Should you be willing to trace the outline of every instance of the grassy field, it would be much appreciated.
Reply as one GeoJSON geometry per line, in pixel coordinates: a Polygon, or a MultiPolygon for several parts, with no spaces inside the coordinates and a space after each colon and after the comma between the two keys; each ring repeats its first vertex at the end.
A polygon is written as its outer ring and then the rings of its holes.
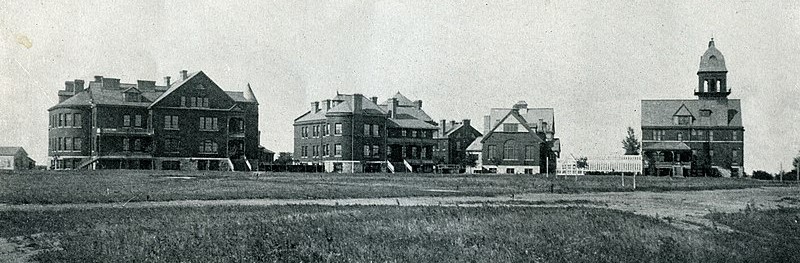
{"type": "Polygon", "coordinates": [[[749,211],[733,214],[711,214],[712,220],[727,224],[739,232],[728,233],[707,229],[698,231],[682,230],[656,219],[619,211],[593,208],[457,207],[371,207],[282,206],[270,207],[217,206],[196,208],[99,209],[35,212],[8,211],[0,213],[0,237],[33,236],[31,246],[45,248],[61,248],[36,255],[33,259],[43,262],[292,262],[382,262],[386,261],[407,262],[720,262],[798,262],[800,233],[795,222],[800,210],[749,211]]]}
{"type": "MultiPolygon", "coordinates": [[[[490,196],[525,193],[548,192],[565,193],[631,191],[632,177],[626,177],[626,187],[622,187],[620,176],[584,176],[577,179],[539,175],[452,175],[430,174],[328,174],[268,173],[258,176],[248,173],[224,172],[195,172],[108,170],[104,171],[35,171],[0,174],[0,203],[17,204],[90,203],[185,200],[194,199],[204,200],[264,198],[287,199],[354,198],[428,196],[490,196]]],[[[735,178],[675,178],[638,176],[637,181],[637,191],[652,191],[729,189],[767,186],[779,186],[783,184],[775,182],[735,178]]]]}

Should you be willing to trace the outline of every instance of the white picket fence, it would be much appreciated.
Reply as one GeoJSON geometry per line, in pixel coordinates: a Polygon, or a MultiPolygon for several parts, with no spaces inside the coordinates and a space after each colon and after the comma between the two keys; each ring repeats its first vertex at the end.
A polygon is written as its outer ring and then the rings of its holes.
{"type": "Polygon", "coordinates": [[[556,173],[559,175],[583,175],[586,171],[595,172],[615,172],[634,173],[641,172],[643,167],[641,155],[611,155],[607,156],[587,156],[587,168],[577,168],[576,160],[571,157],[563,158],[557,160],[557,166],[556,173]]]}

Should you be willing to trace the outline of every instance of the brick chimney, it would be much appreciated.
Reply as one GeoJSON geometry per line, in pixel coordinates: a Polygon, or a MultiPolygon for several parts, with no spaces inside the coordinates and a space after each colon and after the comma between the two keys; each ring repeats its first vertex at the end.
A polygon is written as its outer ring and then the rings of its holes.
{"type": "Polygon", "coordinates": [[[65,81],[65,88],[64,90],[68,92],[74,92],[74,82],[72,81],[65,81]]]}
{"type": "Polygon", "coordinates": [[[399,105],[398,105],[399,103],[397,99],[395,98],[390,98],[388,107],[390,111],[390,118],[394,119],[396,116],[397,109],[399,105]]]}
{"type": "Polygon", "coordinates": [[[419,100],[415,101],[415,102],[417,109],[422,109],[423,102],[421,101],[423,100],[419,100]]]}
{"type": "Polygon", "coordinates": [[[331,101],[330,99],[326,99],[325,102],[325,107],[326,111],[330,110],[332,105],[331,106],[331,101]]]}
{"type": "Polygon", "coordinates": [[[188,71],[186,70],[182,70],[181,69],[180,74],[182,78],[182,80],[186,80],[188,77],[188,71]]]}
{"type": "Polygon", "coordinates": [[[165,76],[164,78],[165,86],[168,88],[170,88],[171,82],[170,83],[171,77],[169,76],[165,76]]]}
{"type": "Polygon", "coordinates": [[[487,115],[485,115],[484,118],[484,135],[488,134],[491,130],[492,129],[491,124],[491,116],[487,115]]]}
{"type": "Polygon", "coordinates": [[[450,122],[450,126],[453,127],[457,126],[456,125],[456,121],[455,120],[451,120],[450,122]]]}
{"type": "Polygon", "coordinates": [[[83,91],[84,89],[84,80],[79,79],[75,79],[74,82],[74,89],[75,93],[78,93],[83,91]]]}
{"type": "Polygon", "coordinates": [[[446,131],[447,131],[447,121],[445,119],[441,119],[440,122],[440,126],[442,138],[444,136],[446,131]]]}
{"type": "Polygon", "coordinates": [[[354,113],[358,113],[362,112],[363,108],[363,102],[364,96],[361,94],[355,93],[357,94],[353,94],[353,111],[354,113]]]}
{"type": "Polygon", "coordinates": [[[462,122],[463,126],[471,126],[471,120],[469,119],[463,119],[462,122]]]}
{"type": "Polygon", "coordinates": [[[317,113],[319,110],[319,102],[311,102],[311,107],[310,109],[311,113],[317,113]]]}
{"type": "Polygon", "coordinates": [[[377,105],[378,101],[378,97],[374,96],[372,98],[371,96],[371,101],[375,104],[377,105]]]}

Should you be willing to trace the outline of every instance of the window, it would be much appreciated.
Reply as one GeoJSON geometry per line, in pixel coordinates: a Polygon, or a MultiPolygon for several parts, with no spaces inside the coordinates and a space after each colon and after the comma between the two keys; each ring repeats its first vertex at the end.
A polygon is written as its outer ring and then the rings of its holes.
{"type": "Polygon", "coordinates": [[[314,157],[318,157],[320,154],[319,150],[319,146],[318,145],[314,145],[316,146],[313,146],[312,151],[313,151],[313,155],[314,157]]]}
{"type": "Polygon", "coordinates": [[[533,160],[536,158],[536,154],[535,149],[533,146],[525,146],[525,159],[528,160],[533,160]]]}
{"type": "Polygon", "coordinates": [[[406,130],[402,130],[401,132],[401,136],[404,137],[408,136],[407,135],[407,131],[406,130]]]}
{"type": "Polygon", "coordinates": [[[167,152],[178,152],[179,150],[179,146],[180,142],[178,139],[174,138],[167,138],[166,140],[165,138],[164,151],[167,152]]]}
{"type": "Polygon", "coordinates": [[[142,143],[141,139],[135,139],[134,142],[134,151],[142,151],[142,143]]]}
{"type": "Polygon", "coordinates": [[[709,141],[713,141],[714,139],[714,133],[713,131],[709,131],[708,134],[708,139],[709,141]]]}
{"type": "Polygon", "coordinates": [[[191,97],[190,103],[190,107],[197,107],[198,105],[197,101],[197,97],[191,97]]]}
{"type": "Polygon", "coordinates": [[[128,127],[131,126],[131,122],[130,115],[124,115],[123,118],[123,125],[124,127],[128,127]]]}
{"type": "Polygon", "coordinates": [[[504,146],[504,154],[503,158],[506,160],[509,160],[517,158],[516,157],[515,151],[514,142],[513,140],[510,140],[506,142],[504,146]]]}
{"type": "Polygon", "coordinates": [[[691,136],[693,136],[693,137],[697,135],[697,130],[693,129],[691,131],[691,136]]]}
{"type": "Polygon", "coordinates": [[[379,137],[380,135],[380,128],[379,130],[380,126],[378,125],[373,125],[372,127],[373,131],[372,129],[372,135],[376,137],[379,137]]]}
{"type": "Polygon", "coordinates": [[[337,135],[341,135],[342,133],[342,123],[335,123],[334,134],[337,135]]]}
{"type": "Polygon", "coordinates": [[[211,140],[205,140],[200,143],[199,148],[199,152],[202,153],[209,153],[214,154],[212,153],[217,153],[218,148],[218,144],[215,141],[211,140]]]}
{"type": "Polygon", "coordinates": [[[709,150],[709,156],[712,157],[714,156],[714,150],[709,150]]]}
{"type": "Polygon", "coordinates": [[[497,152],[496,145],[489,145],[487,149],[488,149],[487,156],[489,159],[498,157],[497,154],[497,152]]]}
{"type": "Polygon", "coordinates": [[[372,148],[372,156],[375,157],[380,157],[379,151],[380,147],[379,145],[373,145],[372,148]]]}
{"type": "Polygon", "coordinates": [[[214,117],[200,117],[200,130],[207,131],[218,131],[218,118],[214,117]]]}
{"type": "Polygon", "coordinates": [[[142,127],[142,116],[140,115],[135,115],[134,122],[135,127],[142,127]]]}
{"type": "Polygon", "coordinates": [[[304,127],[306,126],[302,127],[301,128],[301,137],[303,138],[307,138],[308,136],[308,127],[304,127]]]}
{"type": "Polygon", "coordinates": [[[387,157],[391,156],[391,146],[389,146],[387,145],[386,149],[386,153],[387,157]]]}
{"type": "Polygon", "coordinates": [[[207,98],[201,98],[202,100],[202,107],[205,108],[209,108],[209,98],[205,97],[207,98]]]}
{"type": "Polygon", "coordinates": [[[78,128],[82,127],[82,117],[80,113],[75,113],[74,116],[74,121],[73,126],[78,128]]]}
{"type": "Polygon", "coordinates": [[[330,124],[324,124],[323,132],[323,136],[329,136],[330,134],[330,124]]]}
{"type": "MultiPolygon", "coordinates": [[[[738,156],[738,150],[733,150],[732,153],[732,157],[737,158],[738,156]]],[[[736,160],[733,161],[736,162],[736,160]]]]}
{"type": "Polygon", "coordinates": [[[503,124],[503,131],[506,132],[516,132],[518,131],[518,127],[516,123],[505,123],[507,124],[503,124]]]}
{"type": "Polygon", "coordinates": [[[128,138],[123,138],[123,151],[129,151],[130,149],[130,142],[128,138]]]}
{"type": "Polygon", "coordinates": [[[73,146],[72,143],[72,139],[71,137],[67,137],[66,139],[65,137],[65,146],[64,150],[71,151],[73,146]]]}
{"type": "Polygon", "coordinates": [[[371,125],[367,124],[364,124],[364,131],[363,135],[365,136],[369,136],[371,132],[371,125]]]}
{"type": "Polygon", "coordinates": [[[417,136],[417,132],[418,131],[414,130],[412,132],[412,137],[416,138],[417,136]]]}
{"type": "Polygon", "coordinates": [[[72,118],[72,114],[67,113],[66,115],[65,113],[65,126],[73,126],[72,118]]]}
{"type": "Polygon", "coordinates": [[[683,137],[682,132],[678,132],[677,135],[678,142],[679,141],[683,141],[683,137]]]}
{"type": "Polygon", "coordinates": [[[370,156],[370,146],[368,145],[364,145],[363,150],[364,148],[363,156],[365,157],[370,156]]]}
{"type": "Polygon", "coordinates": [[[171,130],[177,130],[179,129],[178,122],[179,121],[178,116],[165,116],[164,127],[164,129],[171,130]]]}
{"type": "Polygon", "coordinates": [[[334,155],[338,157],[340,157],[342,154],[342,145],[340,144],[335,144],[334,147],[334,155]]]}
{"type": "Polygon", "coordinates": [[[59,119],[58,123],[58,127],[62,127],[65,126],[64,114],[59,113],[58,116],[59,116],[58,119],[59,119]]]}
{"type": "Polygon", "coordinates": [[[62,139],[60,136],[58,139],[57,151],[58,149],[59,151],[63,149],[62,146],[62,139]]]}
{"type": "Polygon", "coordinates": [[[80,138],[74,138],[73,141],[73,150],[77,151],[81,151],[82,147],[82,139],[80,138]]]}
{"type": "Polygon", "coordinates": [[[330,146],[331,145],[328,144],[324,145],[323,151],[323,155],[326,156],[330,156],[330,146]]]}
{"type": "Polygon", "coordinates": [[[677,125],[687,125],[691,124],[691,116],[674,116],[673,122],[677,125]]]}
{"type": "Polygon", "coordinates": [[[186,107],[186,98],[185,96],[181,96],[180,99],[180,106],[182,107],[186,107]]]}
{"type": "Polygon", "coordinates": [[[533,169],[529,168],[525,168],[524,171],[525,174],[533,174],[533,169]]]}
{"type": "Polygon", "coordinates": [[[421,147],[421,151],[420,156],[422,159],[426,159],[427,157],[427,147],[421,147]]]}
{"type": "Polygon", "coordinates": [[[732,140],[734,141],[738,141],[738,131],[733,131],[732,134],[732,140]]]}
{"type": "Polygon", "coordinates": [[[413,146],[412,149],[412,158],[416,159],[419,158],[419,148],[415,146],[413,146]]]}
{"type": "Polygon", "coordinates": [[[315,125],[314,127],[313,125],[313,136],[315,137],[319,137],[320,133],[320,129],[319,125],[315,125]]]}
{"type": "Polygon", "coordinates": [[[515,173],[515,169],[513,168],[507,168],[506,171],[507,174],[513,174],[515,173]]]}
{"type": "Polygon", "coordinates": [[[702,109],[704,110],[700,110],[700,116],[703,117],[710,117],[710,116],[712,112],[713,111],[706,109],[702,109]]]}

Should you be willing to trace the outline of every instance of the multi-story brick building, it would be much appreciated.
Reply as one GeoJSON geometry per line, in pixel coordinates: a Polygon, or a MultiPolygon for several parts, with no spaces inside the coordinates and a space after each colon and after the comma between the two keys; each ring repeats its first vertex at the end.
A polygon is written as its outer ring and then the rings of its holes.
{"type": "Polygon", "coordinates": [[[378,97],[367,98],[361,94],[338,94],[332,99],[311,103],[311,110],[294,120],[294,141],[295,157],[303,163],[312,164],[324,164],[326,172],[367,172],[390,171],[432,171],[434,163],[432,153],[435,142],[432,135],[436,129],[435,122],[421,109],[422,101],[413,102],[399,93],[383,104],[378,104],[378,97]]]}
{"type": "Polygon", "coordinates": [[[165,86],[156,86],[155,81],[139,80],[135,83],[120,83],[119,79],[98,76],[85,87],[83,80],[67,81],[65,89],[59,92],[59,103],[49,109],[49,155],[54,169],[155,169],[244,170],[254,166],[258,156],[259,139],[258,122],[258,102],[249,86],[244,92],[224,91],[201,71],[190,74],[183,70],[177,83],[170,83],[170,77],[165,77],[165,86]]]}
{"type": "Polygon", "coordinates": [[[553,170],[560,153],[560,140],[554,137],[555,127],[554,112],[552,108],[529,108],[526,102],[520,101],[511,108],[492,108],[490,114],[484,117],[485,134],[480,140],[480,144],[475,144],[468,146],[473,149],[478,145],[482,147],[481,162],[483,170],[493,173],[525,174],[542,173],[546,172],[548,167],[553,170]]]}
{"type": "Polygon", "coordinates": [[[468,164],[471,159],[467,154],[467,147],[477,138],[483,135],[471,125],[470,119],[465,119],[461,122],[441,120],[437,131],[435,137],[437,145],[434,149],[434,156],[439,163],[439,167],[442,172],[459,172],[465,169],[465,166],[475,166],[475,164],[468,164]]]}
{"type": "Polygon", "coordinates": [[[728,99],[731,92],[726,80],[727,70],[724,58],[712,39],[709,43],[708,48],[702,56],[698,72],[698,86],[694,93],[699,99],[649,100],[642,100],[641,112],[642,144],[646,173],[651,174],[683,176],[685,175],[698,176],[717,174],[724,176],[743,174],[744,130],[739,99],[728,99]]]}

